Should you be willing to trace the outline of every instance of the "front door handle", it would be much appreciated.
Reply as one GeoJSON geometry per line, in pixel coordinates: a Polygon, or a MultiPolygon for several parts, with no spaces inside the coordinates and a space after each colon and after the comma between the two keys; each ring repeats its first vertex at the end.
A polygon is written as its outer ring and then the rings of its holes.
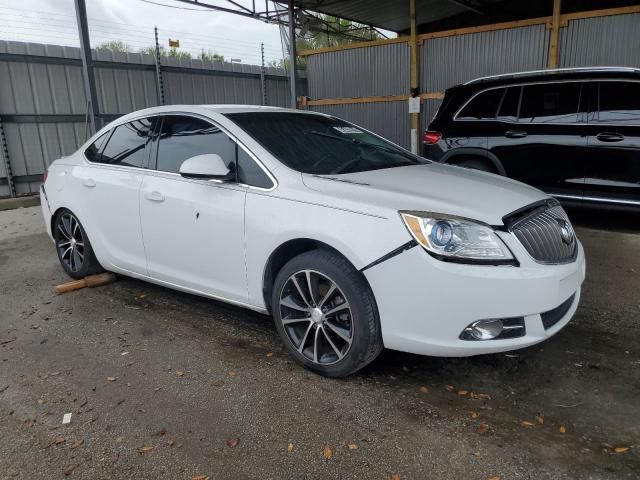
{"type": "Polygon", "coordinates": [[[96,183],[94,179],[90,178],[87,178],[83,180],[83,186],[87,187],[88,188],[94,188],[96,187],[96,183]]]}
{"type": "Polygon", "coordinates": [[[145,194],[145,198],[146,198],[151,201],[156,202],[162,202],[166,199],[165,198],[160,192],[156,191],[152,191],[145,194]]]}
{"type": "Polygon", "coordinates": [[[504,133],[504,137],[511,138],[523,138],[527,136],[529,134],[525,131],[519,130],[509,130],[504,133]]]}
{"type": "Polygon", "coordinates": [[[618,133],[612,132],[601,132],[596,135],[596,137],[599,141],[604,142],[618,142],[624,140],[624,135],[618,133]]]}

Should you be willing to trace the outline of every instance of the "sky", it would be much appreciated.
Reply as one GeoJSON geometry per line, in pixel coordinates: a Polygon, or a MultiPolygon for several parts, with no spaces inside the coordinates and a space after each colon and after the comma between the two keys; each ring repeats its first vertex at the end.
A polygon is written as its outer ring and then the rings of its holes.
{"type": "MultiPolygon", "coordinates": [[[[195,55],[202,50],[215,52],[224,55],[226,59],[238,59],[247,64],[260,64],[260,43],[264,42],[266,61],[282,59],[282,50],[279,27],[241,16],[214,11],[172,0],[86,0],[90,34],[92,47],[111,40],[122,40],[134,51],[154,44],[153,26],[158,26],[161,45],[168,47],[168,38],[180,40],[181,48],[195,55]],[[156,4],[170,5],[176,9],[156,4]]],[[[0,39],[64,45],[79,46],[74,6],[74,0],[0,0],[0,39]]],[[[207,0],[211,4],[228,6],[224,0],[207,0]]],[[[252,0],[234,0],[249,7],[252,0]]],[[[264,6],[265,0],[256,0],[257,9],[264,6]]],[[[271,1],[268,9],[272,9],[271,1]]]]}

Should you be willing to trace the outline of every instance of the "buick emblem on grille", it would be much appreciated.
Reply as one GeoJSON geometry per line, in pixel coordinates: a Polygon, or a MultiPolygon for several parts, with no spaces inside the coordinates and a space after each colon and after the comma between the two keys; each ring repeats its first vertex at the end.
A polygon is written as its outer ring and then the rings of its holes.
{"type": "Polygon", "coordinates": [[[575,238],[575,234],[571,225],[566,220],[562,219],[557,219],[558,224],[561,238],[564,243],[568,245],[572,244],[575,238]]]}

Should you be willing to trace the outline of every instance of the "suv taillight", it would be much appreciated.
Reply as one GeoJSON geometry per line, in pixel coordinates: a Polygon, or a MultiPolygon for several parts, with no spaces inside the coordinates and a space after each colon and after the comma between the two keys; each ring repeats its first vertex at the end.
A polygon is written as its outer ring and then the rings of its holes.
{"type": "Polygon", "coordinates": [[[48,175],[48,170],[45,170],[45,171],[42,178],[42,183],[45,183],[47,179],[48,175]]]}
{"type": "Polygon", "coordinates": [[[428,144],[436,144],[442,137],[442,133],[435,131],[425,131],[423,135],[423,143],[428,144]]]}

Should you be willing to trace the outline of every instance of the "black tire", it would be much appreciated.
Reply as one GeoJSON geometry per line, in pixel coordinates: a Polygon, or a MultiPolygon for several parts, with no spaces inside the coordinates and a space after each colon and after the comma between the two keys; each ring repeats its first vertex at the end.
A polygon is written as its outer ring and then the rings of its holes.
{"type": "Polygon", "coordinates": [[[69,209],[61,209],[57,213],[53,223],[53,233],[56,251],[60,262],[63,268],[68,275],[75,279],[80,279],[92,274],[103,272],[103,269],[96,258],[85,230],[75,215],[69,209]]]}
{"type": "Polygon", "coordinates": [[[477,157],[479,158],[470,158],[462,160],[454,164],[462,167],[497,174],[498,172],[494,165],[489,161],[485,159],[477,157]]]}
{"type": "MultiPolygon", "coordinates": [[[[276,327],[286,348],[298,363],[321,375],[334,378],[347,376],[361,369],[373,361],[383,349],[379,318],[375,298],[363,275],[354,268],[345,258],[331,251],[319,249],[305,252],[292,259],[282,267],[275,280],[272,296],[273,315],[276,327]],[[327,316],[324,320],[312,319],[313,313],[299,312],[281,304],[281,298],[291,299],[295,292],[308,294],[311,284],[315,284],[317,305],[313,300],[313,295],[308,303],[328,311],[327,316]],[[303,339],[301,334],[296,338],[295,327],[308,333],[313,329],[313,353],[308,349],[299,352],[298,346],[302,343],[304,349],[306,334],[303,339]],[[299,290],[293,290],[292,276],[297,275],[304,280],[308,270],[313,277],[299,290]],[[309,320],[294,320],[299,326],[283,325],[283,311],[287,322],[293,316],[308,316],[309,320]],[[344,334],[348,333],[350,344],[337,334],[336,327],[344,334]],[[336,350],[336,345],[344,353],[341,358],[336,350]],[[314,362],[316,350],[318,353],[318,360],[314,362]],[[331,314],[335,309],[343,312],[331,314]],[[335,284],[335,288],[331,291],[331,284],[335,284]],[[331,361],[334,354],[336,361],[331,361]],[[325,291],[322,293],[323,281],[325,291]]],[[[298,306],[307,306],[297,302],[298,306]]],[[[299,296],[305,302],[305,297],[299,296]]]]}

